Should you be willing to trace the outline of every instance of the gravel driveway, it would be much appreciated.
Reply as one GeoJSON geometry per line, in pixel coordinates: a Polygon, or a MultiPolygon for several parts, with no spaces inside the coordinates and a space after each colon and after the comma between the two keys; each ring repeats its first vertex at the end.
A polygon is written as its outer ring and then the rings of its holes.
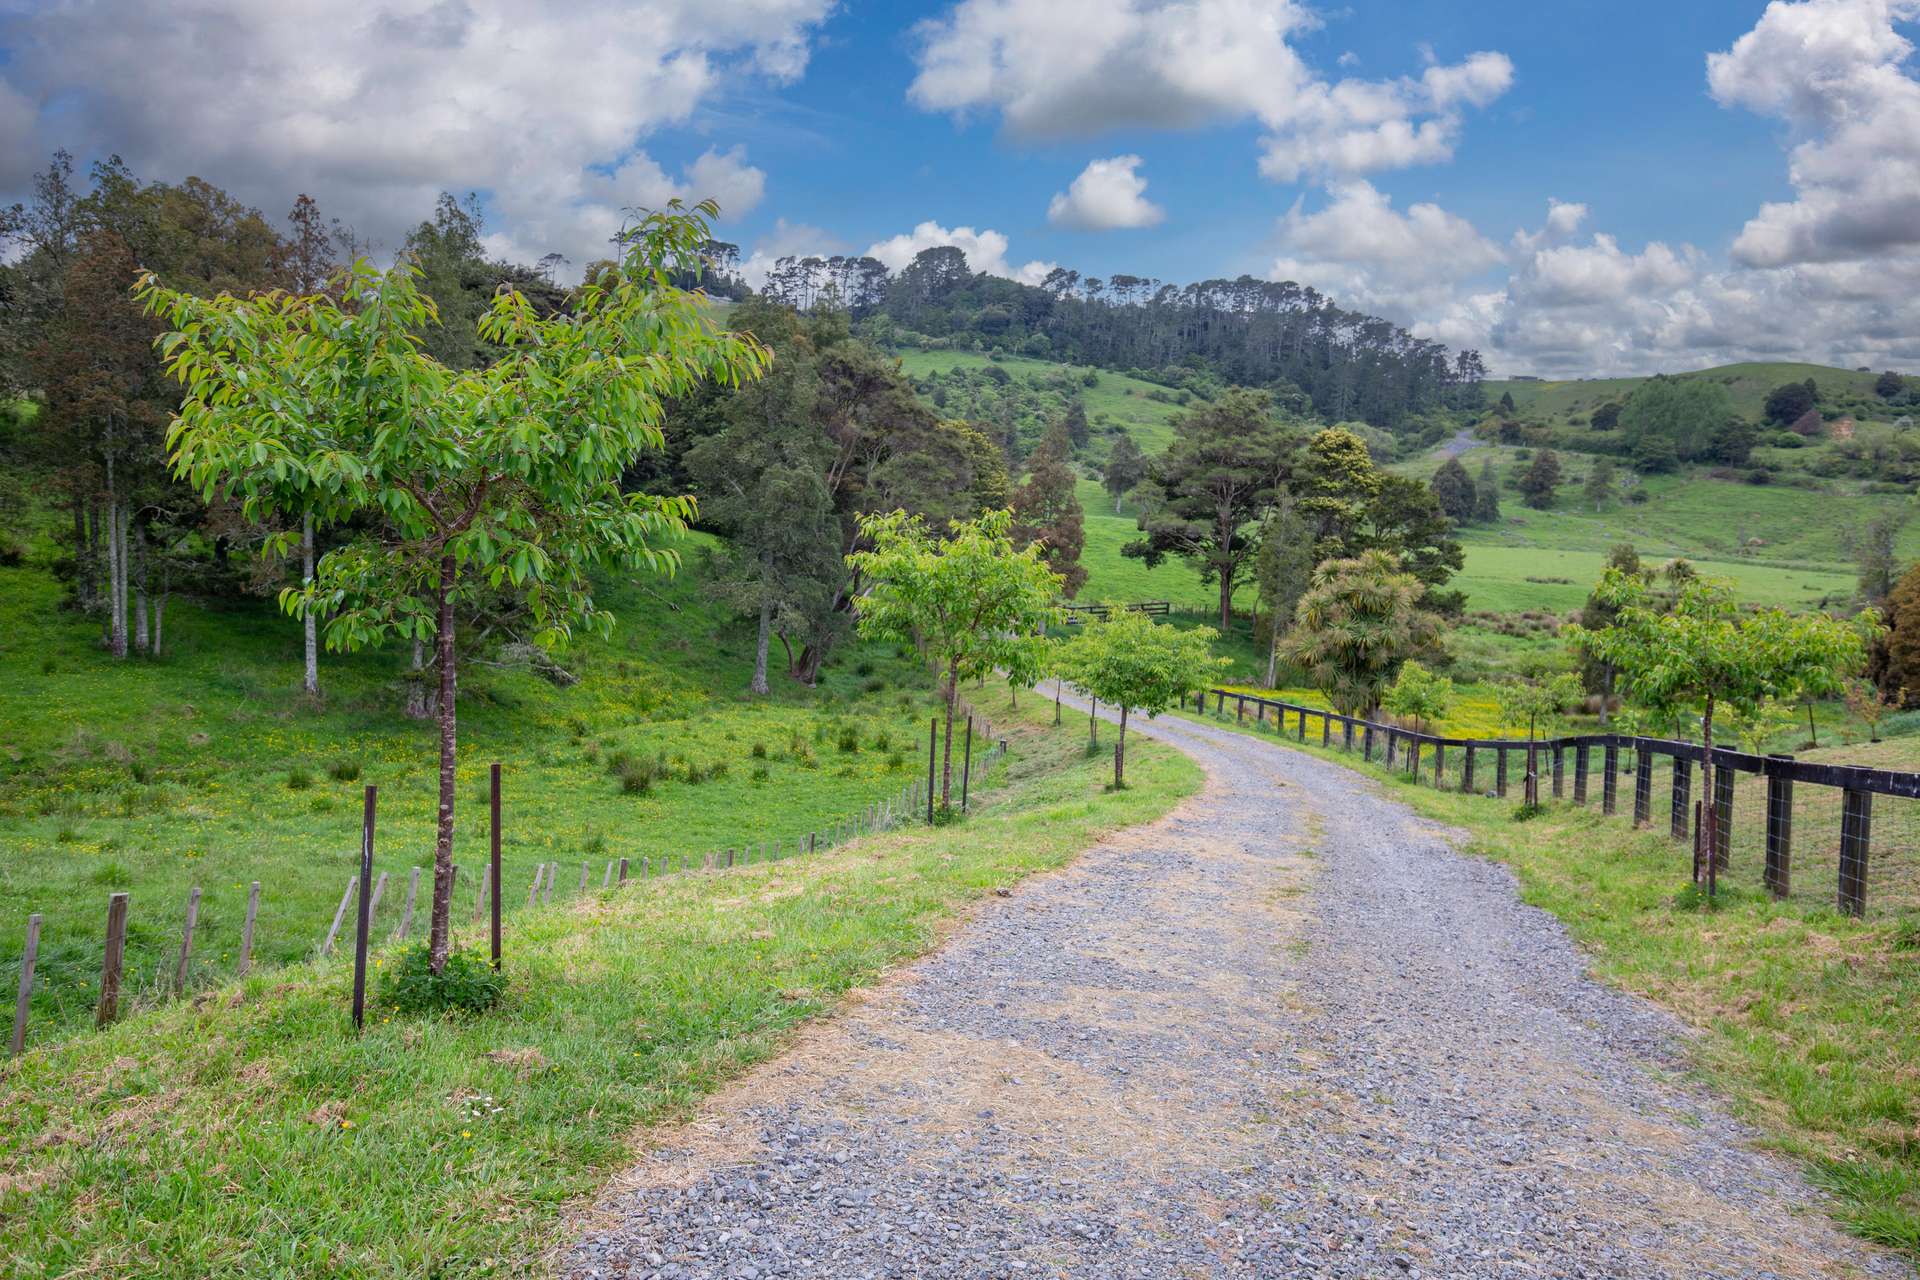
{"type": "Polygon", "coordinates": [[[951,940],[718,1096],[614,1184],[561,1264],[567,1277],[1670,1277],[1910,1276],[1907,1267],[1839,1233],[1789,1165],[1750,1150],[1739,1127],[1695,1088],[1672,1077],[1679,1027],[1659,1011],[1586,978],[1580,957],[1551,916],[1519,904],[1504,868],[1453,853],[1441,834],[1342,767],[1226,730],[1164,718],[1141,729],[1191,754],[1209,771],[1208,787],[1164,820],[1111,838],[1063,871],[1024,882],[951,940]]]}

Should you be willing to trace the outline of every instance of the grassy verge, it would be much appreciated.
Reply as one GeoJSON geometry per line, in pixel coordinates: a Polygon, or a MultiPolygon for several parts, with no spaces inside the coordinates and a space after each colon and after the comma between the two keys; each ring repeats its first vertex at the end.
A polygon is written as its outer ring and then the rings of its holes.
{"type": "Polygon", "coordinates": [[[1324,756],[1380,779],[1389,794],[1424,815],[1469,832],[1471,852],[1505,861],[1518,874],[1523,900],[1556,914],[1589,952],[1596,975],[1666,1006],[1702,1033],[1692,1045],[1701,1072],[1775,1148],[1804,1162],[1812,1181],[1834,1193],[1839,1221],[1858,1234],[1920,1259],[1920,1020],[1920,919],[1855,920],[1804,901],[1776,902],[1752,887],[1727,888],[1712,909],[1689,885],[1685,853],[1659,830],[1635,832],[1623,817],[1602,817],[1597,808],[1555,802],[1531,820],[1514,821],[1515,802],[1434,790],[1340,752],[1286,742],[1290,748],[1324,756]]]}
{"type": "Polygon", "coordinates": [[[1105,793],[1108,758],[1086,758],[1077,725],[1050,728],[1051,708],[1031,697],[1014,714],[999,690],[977,698],[1013,740],[966,823],[895,831],[809,858],[640,882],[523,916],[509,958],[511,992],[506,1006],[475,1020],[415,1021],[374,1011],[364,1037],[348,1034],[346,967],[297,965],[32,1052],[0,1070],[0,1268],[7,1276],[457,1276],[525,1273],[562,1236],[564,1211],[626,1160],[636,1127],[673,1119],[718,1084],[778,1050],[787,1031],[893,964],[925,951],[994,888],[1063,864],[1107,831],[1156,816],[1199,786],[1199,770],[1178,753],[1144,743],[1129,759],[1130,789],[1105,793]]]}

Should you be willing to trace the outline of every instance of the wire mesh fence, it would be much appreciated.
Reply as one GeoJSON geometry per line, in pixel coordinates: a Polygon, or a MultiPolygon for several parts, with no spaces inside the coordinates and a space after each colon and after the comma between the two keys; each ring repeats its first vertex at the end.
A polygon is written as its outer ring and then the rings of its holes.
{"type": "Polygon", "coordinates": [[[1214,688],[1196,696],[1195,708],[1286,739],[1348,752],[1442,789],[1510,799],[1587,806],[1670,838],[1681,866],[1691,866],[1707,802],[1715,805],[1717,880],[1722,885],[1870,917],[1920,912],[1920,774],[1715,749],[1713,796],[1705,795],[1703,750],[1696,744],[1613,734],[1539,740],[1459,739],[1421,733],[1272,699],[1214,688]]]}

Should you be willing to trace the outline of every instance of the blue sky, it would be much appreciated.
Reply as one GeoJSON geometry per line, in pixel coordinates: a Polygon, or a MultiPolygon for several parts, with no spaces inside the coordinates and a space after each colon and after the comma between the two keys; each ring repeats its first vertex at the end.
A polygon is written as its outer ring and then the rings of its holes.
{"type": "Polygon", "coordinates": [[[91,157],[119,151],[147,177],[206,176],[274,214],[302,190],[390,249],[442,190],[480,192],[497,251],[529,259],[556,250],[578,263],[599,253],[627,207],[711,194],[727,210],[720,231],[762,266],[782,252],[874,252],[896,264],[928,243],[960,242],[977,268],[1033,277],[1048,265],[1181,281],[1241,273],[1296,278],[1451,344],[1480,347],[1496,371],[1559,374],[1637,372],[1754,357],[1913,367],[1920,362],[1920,93],[1911,55],[1920,0],[1616,0],[1609,4],[1415,0],[965,0],[939,5],[836,4],[828,0],[588,0],[545,9],[505,0],[199,1],[191,9],[126,0],[0,3],[0,188],[17,195],[53,146],[91,157]]]}

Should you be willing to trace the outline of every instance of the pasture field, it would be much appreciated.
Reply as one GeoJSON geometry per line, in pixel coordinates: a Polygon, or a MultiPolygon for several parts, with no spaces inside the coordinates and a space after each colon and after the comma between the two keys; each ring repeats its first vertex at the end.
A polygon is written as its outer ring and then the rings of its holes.
{"type": "MultiPolygon", "coordinates": [[[[1870,398],[1876,373],[1794,362],[1748,362],[1680,373],[1677,377],[1719,381],[1727,386],[1736,413],[1758,420],[1767,394],[1784,383],[1814,379],[1824,394],[1835,392],[1870,398]]],[[[1496,404],[1503,393],[1511,394],[1518,414],[1561,424],[1574,414],[1587,414],[1607,401],[1622,401],[1646,379],[1635,377],[1562,381],[1498,380],[1485,383],[1488,404],[1496,404]]]]}
{"type": "Polygon", "coordinates": [[[300,965],[231,982],[92,1034],[68,1037],[0,1067],[11,1123],[0,1127],[0,1256],[21,1280],[76,1275],[480,1276],[538,1273],[549,1250],[572,1236],[587,1198],[630,1158],[643,1127],[684,1118],[699,1098],[780,1049],[792,1029],[899,962],[927,951],[984,899],[1027,875],[1060,866],[1108,832],[1158,816],[1201,784],[1196,765],[1145,741],[1129,754],[1129,790],[1106,791],[1110,756],[1086,754],[1078,725],[1051,726],[1051,709],[1029,697],[1016,713],[998,688],[976,696],[1013,741],[969,819],[952,827],[904,827],[810,857],[635,882],[524,913],[510,937],[507,1002],[480,1018],[389,1019],[376,1004],[364,1036],[348,1032],[346,965],[300,965]]]}
{"type": "MultiPolygon", "coordinates": [[[[167,610],[166,657],[114,663],[97,645],[98,626],[58,609],[59,587],[39,569],[0,567],[0,894],[11,907],[0,927],[0,973],[17,964],[28,912],[45,915],[30,1042],[85,1023],[96,996],[107,894],[131,892],[127,982],[137,1000],[159,995],[170,978],[189,887],[203,888],[190,987],[220,982],[236,960],[249,880],[263,883],[256,961],[270,966],[307,957],[323,937],[358,857],[361,788],[379,785],[378,864],[393,874],[375,926],[381,937],[398,925],[409,866],[430,867],[437,800],[437,729],[401,714],[404,659],[396,650],[321,656],[322,706],[309,707],[299,690],[299,626],[267,603],[211,612],[178,602],[167,610]]],[[[696,542],[680,579],[610,582],[605,597],[621,618],[609,639],[580,639],[558,659],[579,681],[564,689],[526,670],[470,665],[461,672],[457,915],[470,913],[487,844],[486,775],[490,761],[503,762],[505,904],[523,903],[538,862],[560,862],[560,886],[575,887],[583,860],[596,886],[610,858],[654,858],[801,837],[923,778],[930,699],[923,673],[891,648],[854,644],[839,652],[814,692],[774,674],[772,698],[748,699],[752,631],[706,598],[696,542]],[[641,794],[618,775],[658,770],[641,794]]]]}
{"type": "Polygon", "coordinates": [[[1163,451],[1172,438],[1171,421],[1185,410],[1182,406],[1150,398],[1150,394],[1171,395],[1168,388],[1108,370],[1009,356],[996,360],[977,353],[904,349],[897,352],[905,372],[916,377],[961,368],[969,369],[1000,368],[1016,379],[1029,380],[1038,377],[1053,377],[1065,370],[1080,378],[1091,372],[1096,380],[1093,386],[1075,385],[1090,420],[1097,424],[1103,416],[1131,433],[1142,450],[1150,454],[1163,451]]]}

